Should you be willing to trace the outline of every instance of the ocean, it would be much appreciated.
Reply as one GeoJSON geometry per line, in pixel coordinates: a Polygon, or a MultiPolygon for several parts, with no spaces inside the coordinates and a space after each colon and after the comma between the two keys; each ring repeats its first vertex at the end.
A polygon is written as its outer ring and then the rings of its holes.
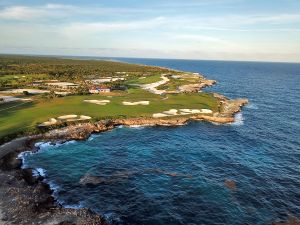
{"type": "Polygon", "coordinates": [[[150,225],[173,225],[182,224],[186,225],[215,224],[270,224],[281,221],[286,221],[289,215],[300,218],[300,88],[300,64],[251,62],[205,61],[188,60],[132,59],[121,58],[120,61],[167,67],[187,71],[198,72],[218,82],[214,87],[204,89],[208,92],[217,92],[232,98],[246,97],[251,103],[242,109],[242,113],[237,114],[235,123],[228,125],[220,125],[204,122],[192,122],[185,126],[175,127],[120,127],[108,132],[92,135],[87,141],[72,141],[64,144],[50,145],[46,143],[40,143],[40,152],[32,154],[24,154],[24,166],[38,169],[55,190],[54,194],[58,201],[66,207],[87,207],[105,217],[111,224],[150,225]],[[100,177],[98,185],[82,185],[79,180],[86,175],[100,177]]]}

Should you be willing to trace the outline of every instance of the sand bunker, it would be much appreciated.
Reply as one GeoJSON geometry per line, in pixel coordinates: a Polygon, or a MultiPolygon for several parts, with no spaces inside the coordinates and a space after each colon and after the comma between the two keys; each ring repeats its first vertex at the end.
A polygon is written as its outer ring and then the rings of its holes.
{"type": "Polygon", "coordinates": [[[77,116],[79,115],[64,115],[57,118],[58,119],[52,118],[51,118],[47,121],[40,124],[38,125],[41,127],[45,126],[49,126],[57,124],[60,122],[65,122],[82,121],[89,120],[93,117],[83,115],[77,116]]]}
{"type": "Polygon", "coordinates": [[[209,109],[178,109],[180,110],[175,109],[171,109],[167,111],[163,111],[162,113],[155,113],[151,116],[153,116],[153,118],[157,118],[180,115],[201,114],[199,113],[208,114],[214,113],[209,109]]]}
{"type": "Polygon", "coordinates": [[[74,119],[77,118],[77,115],[66,115],[58,117],[59,120],[74,119]]]}
{"type": "Polygon", "coordinates": [[[7,102],[22,101],[32,101],[32,99],[30,98],[19,98],[11,96],[1,96],[0,94],[0,100],[1,98],[0,104],[1,102],[5,103],[7,102]]]}
{"type": "Polygon", "coordinates": [[[177,115],[178,110],[176,109],[171,109],[167,111],[162,112],[164,113],[162,114],[173,115],[177,115]]]}
{"type": "Polygon", "coordinates": [[[162,113],[154,113],[153,116],[153,118],[158,118],[170,116],[171,115],[169,115],[162,113]]]}
{"type": "Polygon", "coordinates": [[[92,118],[90,116],[80,115],[79,121],[80,120],[88,120],[92,118]]]}
{"type": "Polygon", "coordinates": [[[187,113],[188,114],[192,114],[201,113],[201,110],[195,109],[180,109],[181,112],[185,114],[187,113]]]}
{"type": "Polygon", "coordinates": [[[111,100],[84,100],[84,102],[95,104],[100,105],[105,105],[111,102],[109,101],[111,100]]]}
{"type": "Polygon", "coordinates": [[[212,113],[212,110],[208,109],[199,109],[201,110],[197,109],[180,109],[181,114],[193,114],[202,113],[207,114],[205,113],[209,114],[212,113]]]}
{"type": "MultiPolygon", "coordinates": [[[[23,94],[24,92],[25,91],[29,93],[30,94],[39,94],[50,93],[50,91],[48,90],[31,89],[30,89],[9,89],[11,90],[1,91],[0,93],[18,94],[23,94]]],[[[58,95],[65,96],[71,93],[72,92],[63,92],[55,91],[54,93],[58,95]]]]}
{"type": "Polygon", "coordinates": [[[55,125],[57,122],[58,121],[54,118],[50,118],[49,120],[40,124],[39,126],[48,126],[55,125]]]}
{"type": "Polygon", "coordinates": [[[133,102],[123,101],[122,104],[125,105],[131,106],[136,105],[149,105],[150,102],[148,101],[141,101],[133,102]]]}
{"type": "Polygon", "coordinates": [[[25,91],[31,94],[39,94],[51,92],[47,90],[31,89],[9,89],[11,90],[2,91],[2,93],[12,93],[16,94],[23,93],[25,91]]]}
{"type": "Polygon", "coordinates": [[[165,84],[170,81],[168,78],[163,75],[161,76],[162,80],[160,81],[148,84],[142,85],[140,86],[145,90],[149,90],[147,91],[151,92],[155,94],[159,94],[160,95],[166,92],[165,90],[159,90],[156,88],[164,84],[165,84]]]}

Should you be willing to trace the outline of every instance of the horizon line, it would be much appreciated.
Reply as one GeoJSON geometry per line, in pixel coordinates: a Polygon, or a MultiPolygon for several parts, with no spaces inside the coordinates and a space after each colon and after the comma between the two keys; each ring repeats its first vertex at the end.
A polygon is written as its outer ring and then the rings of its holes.
{"type": "Polygon", "coordinates": [[[136,57],[116,56],[101,56],[81,55],[67,55],[57,54],[59,55],[53,54],[39,54],[33,53],[29,54],[17,53],[1,53],[0,51],[0,56],[2,55],[17,56],[30,56],[51,57],[75,57],[79,59],[81,57],[100,58],[107,59],[111,58],[112,59],[144,59],[165,60],[176,60],[197,61],[209,61],[230,62],[239,62],[260,63],[279,63],[296,64],[300,64],[300,60],[299,62],[289,61],[271,61],[265,60],[267,61],[253,60],[240,60],[228,59],[224,60],[220,59],[203,59],[183,58],[171,58],[161,57],[163,58],[155,57],[136,57]]]}

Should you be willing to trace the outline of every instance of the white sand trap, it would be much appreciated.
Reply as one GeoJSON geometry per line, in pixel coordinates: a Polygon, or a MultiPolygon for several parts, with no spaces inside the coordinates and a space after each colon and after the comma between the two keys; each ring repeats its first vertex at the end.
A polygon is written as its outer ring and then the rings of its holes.
{"type": "Polygon", "coordinates": [[[212,113],[212,110],[208,109],[178,109],[180,110],[175,109],[171,109],[167,111],[163,111],[162,113],[155,113],[153,114],[153,118],[158,118],[171,116],[182,115],[198,114],[201,113],[207,114],[212,113]]]}
{"type": "Polygon", "coordinates": [[[177,115],[178,110],[176,109],[171,109],[167,111],[162,112],[164,113],[163,114],[173,115],[177,115]]]}
{"type": "Polygon", "coordinates": [[[111,100],[84,100],[84,102],[95,104],[100,105],[105,105],[111,102],[109,101],[111,100]]]}
{"type": "Polygon", "coordinates": [[[71,122],[80,121],[89,120],[92,118],[89,116],[81,115],[78,117],[74,118],[70,118],[65,121],[71,122]]]}
{"type": "Polygon", "coordinates": [[[154,113],[153,116],[153,118],[158,118],[170,116],[171,115],[169,115],[162,113],[154,113]]]}
{"type": "Polygon", "coordinates": [[[39,126],[48,126],[55,125],[57,122],[58,121],[54,118],[50,118],[49,120],[40,124],[39,126]]]}
{"type": "Polygon", "coordinates": [[[125,105],[131,106],[136,105],[149,105],[150,102],[148,101],[141,101],[133,102],[123,101],[122,104],[125,105]]]}
{"type": "Polygon", "coordinates": [[[208,114],[212,113],[212,110],[208,109],[199,109],[201,110],[197,109],[180,109],[181,114],[183,115],[192,114],[196,114],[201,113],[208,114]]]}
{"type": "Polygon", "coordinates": [[[213,111],[209,109],[202,109],[201,112],[204,113],[213,113],[213,111]]]}
{"type": "Polygon", "coordinates": [[[47,90],[31,89],[9,89],[11,90],[3,91],[1,92],[4,93],[14,93],[18,94],[19,93],[24,93],[22,92],[26,91],[31,94],[39,94],[51,92],[47,90]]]}
{"type": "Polygon", "coordinates": [[[78,117],[77,115],[62,115],[64,116],[57,117],[57,119],[62,120],[70,119],[74,119],[78,117]]]}
{"type": "Polygon", "coordinates": [[[22,99],[11,96],[1,96],[0,94],[0,98],[3,100],[1,101],[0,102],[8,102],[19,101],[22,99]]]}
{"type": "Polygon", "coordinates": [[[80,118],[78,119],[83,120],[88,120],[92,118],[90,116],[80,115],[80,118]]]}
{"type": "Polygon", "coordinates": [[[201,110],[195,109],[180,109],[181,112],[184,113],[194,114],[197,113],[201,113],[201,110]]]}
{"type": "Polygon", "coordinates": [[[32,99],[30,98],[18,98],[11,96],[1,96],[0,94],[0,99],[2,99],[2,101],[0,101],[0,103],[2,102],[6,102],[21,101],[32,101],[32,99]]]}
{"type": "Polygon", "coordinates": [[[19,100],[24,101],[32,101],[32,98],[22,98],[19,100]]]}
{"type": "Polygon", "coordinates": [[[161,95],[162,94],[166,92],[165,90],[158,90],[157,87],[159,87],[161,85],[165,84],[170,81],[168,78],[163,75],[161,76],[162,80],[160,81],[148,84],[142,85],[140,86],[145,90],[147,90],[152,93],[161,95]]]}
{"type": "Polygon", "coordinates": [[[188,115],[192,113],[181,112],[180,115],[188,115]]]}

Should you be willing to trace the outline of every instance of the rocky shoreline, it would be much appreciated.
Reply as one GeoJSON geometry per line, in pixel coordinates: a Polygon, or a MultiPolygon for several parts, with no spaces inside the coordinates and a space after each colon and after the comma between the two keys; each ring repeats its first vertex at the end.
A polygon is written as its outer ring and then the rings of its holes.
{"type": "Polygon", "coordinates": [[[213,94],[220,99],[219,112],[209,115],[193,115],[189,117],[177,117],[165,119],[151,118],[138,118],[124,119],[104,120],[93,123],[82,123],[58,129],[52,130],[46,133],[19,138],[0,146],[0,218],[0,225],[5,224],[9,225],[12,224],[53,224],[58,225],[73,224],[88,225],[97,224],[101,225],[106,223],[105,219],[88,209],[67,209],[58,204],[52,196],[52,191],[49,186],[43,182],[43,177],[39,176],[33,176],[33,169],[22,169],[22,160],[17,157],[21,152],[28,151],[38,151],[34,144],[39,141],[48,142],[63,142],[73,140],[85,140],[93,133],[105,132],[121,125],[128,126],[175,126],[184,125],[191,121],[198,120],[224,124],[234,122],[234,115],[241,110],[241,107],[248,103],[248,99],[242,99],[230,100],[223,96],[218,94],[213,94]]]}

